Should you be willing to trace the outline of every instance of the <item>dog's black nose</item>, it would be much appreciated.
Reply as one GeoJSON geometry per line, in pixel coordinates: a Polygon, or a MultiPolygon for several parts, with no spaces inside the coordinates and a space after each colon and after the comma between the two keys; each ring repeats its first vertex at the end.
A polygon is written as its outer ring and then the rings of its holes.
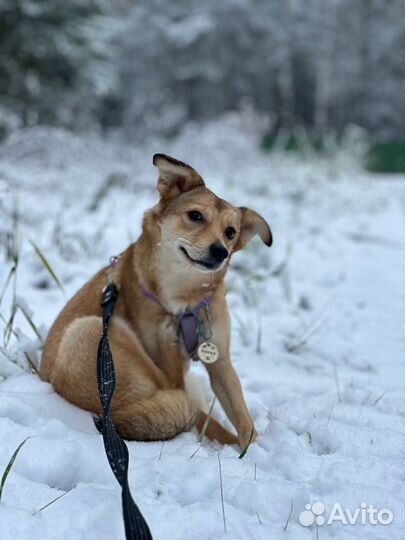
{"type": "Polygon", "coordinates": [[[228,251],[223,245],[218,242],[214,242],[216,243],[211,244],[209,249],[211,257],[218,263],[222,263],[228,256],[228,251]]]}

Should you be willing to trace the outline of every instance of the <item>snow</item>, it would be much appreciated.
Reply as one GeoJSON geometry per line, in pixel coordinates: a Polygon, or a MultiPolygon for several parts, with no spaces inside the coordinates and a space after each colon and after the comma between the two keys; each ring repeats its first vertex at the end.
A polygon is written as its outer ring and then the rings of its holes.
{"type": "MultiPolygon", "coordinates": [[[[110,258],[138,236],[143,212],[156,201],[156,172],[151,163],[152,153],[162,151],[192,164],[204,176],[209,187],[235,204],[253,207],[270,221],[275,245],[269,250],[257,239],[242,253],[235,255],[228,279],[228,296],[233,318],[232,356],[260,436],[241,460],[238,449],[204,441],[200,446],[195,432],[184,433],[165,443],[130,442],[130,485],[135,499],[147,519],[155,540],[286,539],[342,539],[391,540],[404,537],[404,351],[404,184],[397,176],[368,176],[357,164],[354,143],[331,157],[260,153],[254,131],[241,126],[235,116],[204,126],[192,126],[171,142],[154,140],[136,148],[118,142],[42,128],[21,131],[0,147],[0,245],[8,245],[13,230],[12,211],[18,204],[21,253],[17,282],[17,297],[43,335],[68,298],[110,258]],[[329,512],[335,502],[354,511],[362,503],[392,510],[394,518],[390,525],[329,525],[304,527],[297,521],[306,504],[321,501],[329,512]],[[64,286],[63,293],[45,270],[28,240],[34,241],[44,253],[64,286]],[[226,528],[225,533],[221,504],[219,464],[221,468],[226,528]]],[[[14,337],[0,348],[0,475],[15,449],[27,437],[4,487],[0,508],[0,539],[110,540],[124,538],[119,487],[109,467],[100,437],[90,414],[69,404],[35,375],[27,372],[23,349],[38,362],[40,342],[21,312],[17,312],[14,337]],[[62,494],[59,500],[40,510],[62,494]]],[[[208,404],[212,398],[203,366],[193,365],[192,389],[198,379],[208,404]]],[[[5,282],[12,262],[1,251],[0,286],[5,282]]],[[[0,313],[9,318],[12,299],[11,285],[0,305],[0,313]]],[[[227,423],[221,408],[214,406],[215,416],[227,423]]]]}

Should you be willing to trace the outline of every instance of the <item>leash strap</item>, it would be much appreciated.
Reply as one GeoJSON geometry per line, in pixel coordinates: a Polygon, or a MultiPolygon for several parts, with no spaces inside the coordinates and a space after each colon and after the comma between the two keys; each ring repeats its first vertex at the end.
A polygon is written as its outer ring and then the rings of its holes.
{"type": "Polygon", "coordinates": [[[129,486],[128,479],[129,453],[124,441],[116,431],[112,421],[110,409],[111,402],[115,388],[116,381],[114,364],[108,337],[108,326],[114,310],[118,295],[118,289],[114,283],[110,281],[102,295],[103,317],[103,333],[98,347],[97,364],[97,376],[100,399],[103,407],[103,416],[102,421],[96,424],[102,432],[105,450],[111,468],[122,489],[122,503],[126,540],[152,540],[151,532],[141,512],[132,497],[129,486]]]}

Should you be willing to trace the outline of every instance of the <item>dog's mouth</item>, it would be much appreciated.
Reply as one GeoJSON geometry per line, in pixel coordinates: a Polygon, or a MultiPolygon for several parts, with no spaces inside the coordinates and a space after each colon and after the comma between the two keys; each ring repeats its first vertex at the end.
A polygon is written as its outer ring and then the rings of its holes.
{"type": "Polygon", "coordinates": [[[212,262],[204,260],[200,260],[194,259],[191,257],[183,246],[180,246],[180,249],[187,259],[194,264],[196,264],[205,268],[213,271],[218,269],[221,265],[216,262],[212,262]]]}

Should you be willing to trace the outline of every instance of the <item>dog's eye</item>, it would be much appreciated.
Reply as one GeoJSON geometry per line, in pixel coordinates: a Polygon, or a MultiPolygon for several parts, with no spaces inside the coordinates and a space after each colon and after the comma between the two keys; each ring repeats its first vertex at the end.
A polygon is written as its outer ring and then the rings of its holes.
{"type": "Polygon", "coordinates": [[[201,213],[199,211],[193,210],[188,212],[188,216],[191,221],[197,222],[201,222],[203,221],[203,217],[201,213]]]}
{"type": "Polygon", "coordinates": [[[228,239],[232,240],[234,237],[236,233],[236,230],[232,227],[227,227],[225,231],[225,235],[226,235],[228,239]]]}

